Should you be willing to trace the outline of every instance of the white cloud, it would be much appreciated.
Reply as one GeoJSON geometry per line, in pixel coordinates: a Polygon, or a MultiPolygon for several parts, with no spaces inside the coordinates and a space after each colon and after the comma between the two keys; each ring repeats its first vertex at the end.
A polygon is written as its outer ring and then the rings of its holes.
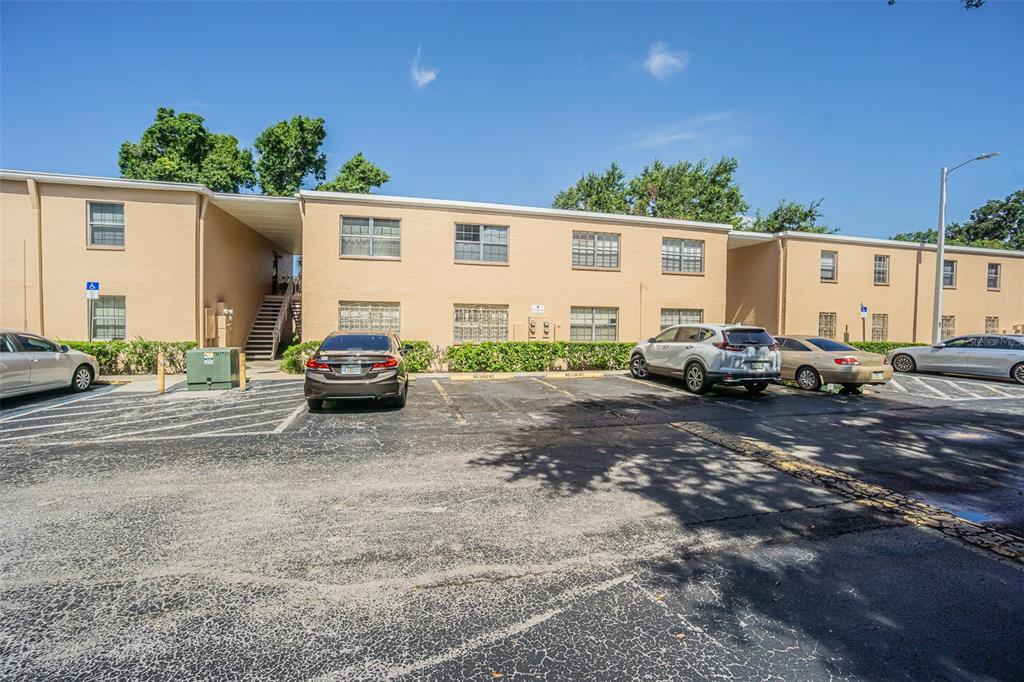
{"type": "Polygon", "coordinates": [[[420,66],[421,47],[418,47],[416,55],[410,64],[410,71],[413,81],[417,87],[422,89],[435,80],[439,73],[439,69],[433,68],[425,68],[420,66]]]}
{"type": "Polygon", "coordinates": [[[728,141],[732,143],[737,143],[739,138],[736,132],[723,128],[720,124],[733,118],[733,112],[727,111],[721,111],[695,117],[673,125],[641,132],[634,136],[634,140],[626,146],[631,149],[640,149],[661,148],[677,142],[702,140],[712,138],[718,141],[728,141]]]}
{"type": "Polygon", "coordinates": [[[644,63],[644,68],[653,76],[661,80],[666,80],[676,73],[681,71],[687,66],[689,59],[689,53],[685,51],[672,51],[666,43],[658,41],[650,46],[647,59],[644,63]]]}

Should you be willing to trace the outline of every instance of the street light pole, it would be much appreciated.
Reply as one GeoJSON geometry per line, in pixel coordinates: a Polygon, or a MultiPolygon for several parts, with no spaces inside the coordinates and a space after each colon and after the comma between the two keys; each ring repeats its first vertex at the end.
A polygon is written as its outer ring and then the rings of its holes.
{"type": "Polygon", "coordinates": [[[1000,154],[997,152],[991,152],[974,157],[951,168],[942,167],[940,177],[940,199],[935,283],[933,345],[942,341],[942,307],[944,271],[945,231],[945,219],[947,184],[948,175],[955,170],[973,161],[990,159],[1000,154]]]}

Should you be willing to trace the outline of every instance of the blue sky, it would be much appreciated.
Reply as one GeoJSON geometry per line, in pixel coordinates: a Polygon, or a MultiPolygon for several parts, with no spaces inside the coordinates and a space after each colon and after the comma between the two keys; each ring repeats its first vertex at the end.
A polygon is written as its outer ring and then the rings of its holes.
{"type": "Polygon", "coordinates": [[[247,146],[265,126],[298,113],[327,119],[329,174],[358,150],[392,174],[382,193],[542,205],[588,170],[604,168],[614,159],[634,173],[656,157],[667,162],[734,155],[740,159],[739,181],[752,208],[771,209],[782,197],[805,202],[824,196],[825,220],[851,234],[878,236],[935,226],[939,168],[994,149],[1003,156],[962,169],[950,177],[949,217],[961,221],[978,205],[1024,185],[1024,3],[991,1],[979,10],[964,11],[956,0],[869,2],[585,4],[413,3],[3,3],[0,56],[0,165],[9,168],[116,176],[119,143],[139,136],[160,105],[200,113],[213,131],[233,133],[247,146]]]}

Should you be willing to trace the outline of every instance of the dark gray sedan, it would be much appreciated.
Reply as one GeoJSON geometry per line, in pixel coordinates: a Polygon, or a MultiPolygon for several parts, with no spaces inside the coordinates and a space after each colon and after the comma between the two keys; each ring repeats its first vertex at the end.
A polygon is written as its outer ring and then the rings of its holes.
{"type": "Polygon", "coordinates": [[[345,399],[376,399],[400,407],[405,405],[408,392],[407,365],[402,356],[403,347],[397,336],[391,332],[368,331],[334,332],[326,338],[305,366],[304,394],[311,412],[322,408],[324,400],[345,399]]]}
{"type": "Polygon", "coordinates": [[[931,346],[910,347],[893,350],[888,353],[888,361],[896,372],[912,372],[916,371],[972,375],[994,378],[1012,379],[1024,385],[1024,336],[980,334],[956,337],[931,346]]]}

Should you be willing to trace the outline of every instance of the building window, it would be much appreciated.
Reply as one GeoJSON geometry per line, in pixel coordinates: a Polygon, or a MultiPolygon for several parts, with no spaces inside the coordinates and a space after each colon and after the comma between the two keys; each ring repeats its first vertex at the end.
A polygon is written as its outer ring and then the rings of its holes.
{"type": "Polygon", "coordinates": [[[487,305],[456,304],[454,310],[453,336],[455,344],[491,341],[496,342],[503,342],[508,340],[508,306],[487,305]]]}
{"type": "Polygon", "coordinates": [[[342,331],[365,330],[399,333],[400,329],[400,304],[393,302],[362,302],[340,301],[339,306],[339,314],[338,329],[342,331]]]}
{"type": "Polygon", "coordinates": [[[508,263],[508,226],[483,225],[455,224],[455,248],[454,257],[456,261],[471,261],[495,263],[508,263]]]}
{"type": "Polygon", "coordinates": [[[124,204],[100,203],[88,202],[88,246],[124,247],[124,204]]]}
{"type": "Polygon", "coordinates": [[[704,241],[672,238],[663,238],[662,251],[662,272],[677,272],[702,274],[704,270],[704,241]]]}
{"type": "Polygon", "coordinates": [[[701,324],[703,321],[703,309],[668,309],[662,308],[660,315],[660,328],[664,329],[672,326],[688,324],[701,324]]]}
{"type": "Polygon", "coordinates": [[[824,250],[820,252],[820,280],[826,282],[833,282],[837,281],[837,265],[838,253],[834,251],[826,251],[824,250]]]}
{"type": "Polygon", "coordinates": [[[124,296],[101,296],[93,302],[92,311],[92,331],[91,336],[93,340],[122,340],[126,338],[126,305],[124,296]]]}
{"type": "Polygon", "coordinates": [[[955,316],[947,316],[943,315],[941,319],[940,335],[943,340],[951,338],[955,335],[955,316]]]}
{"type": "Polygon", "coordinates": [[[875,314],[872,314],[871,327],[871,341],[888,341],[888,314],[875,314]]]}
{"type": "Polygon", "coordinates": [[[619,269],[619,235],[612,233],[584,232],[574,231],[572,237],[572,267],[581,267],[619,269]]]}
{"type": "Polygon", "coordinates": [[[945,260],[943,262],[943,272],[942,277],[943,287],[948,288],[956,288],[957,261],[945,260]]]}
{"type": "Polygon", "coordinates": [[[832,339],[836,338],[837,314],[833,312],[821,312],[819,315],[819,321],[818,336],[832,339]]]}
{"type": "Polygon", "coordinates": [[[342,217],[340,248],[340,255],[385,258],[400,258],[401,220],[393,219],[354,217],[342,217]]]}
{"type": "Polygon", "coordinates": [[[987,273],[987,288],[991,290],[997,290],[1001,288],[1001,264],[997,263],[989,263],[987,273]]]}
{"type": "Polygon", "coordinates": [[[998,334],[1000,325],[999,324],[999,316],[986,316],[985,321],[985,334],[998,334]]]}
{"type": "Polygon", "coordinates": [[[874,284],[879,285],[885,285],[889,284],[889,265],[890,259],[888,255],[874,255],[874,284]]]}
{"type": "Polygon", "coordinates": [[[572,307],[570,319],[570,341],[617,341],[617,326],[618,308],[606,307],[572,307]]]}

